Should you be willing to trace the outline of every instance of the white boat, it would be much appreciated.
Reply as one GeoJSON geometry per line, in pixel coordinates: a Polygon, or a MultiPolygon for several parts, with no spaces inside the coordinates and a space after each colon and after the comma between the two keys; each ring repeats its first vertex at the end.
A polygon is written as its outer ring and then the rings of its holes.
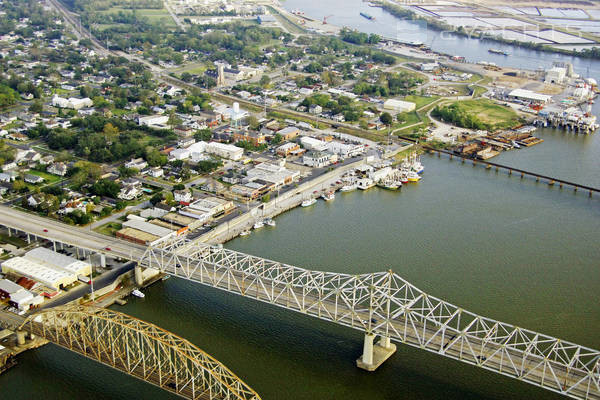
{"type": "Polygon", "coordinates": [[[520,149],[520,146],[514,141],[512,141],[512,146],[517,149],[520,149]]]}
{"type": "Polygon", "coordinates": [[[276,226],[276,222],[271,218],[269,218],[265,220],[264,223],[269,226],[274,227],[276,226]]]}
{"type": "Polygon", "coordinates": [[[331,201],[335,199],[335,193],[332,191],[330,191],[323,194],[322,197],[325,201],[331,201]]]}
{"type": "Polygon", "coordinates": [[[264,227],[264,222],[261,220],[258,221],[257,220],[253,226],[254,229],[259,229],[263,227],[264,227]]]}
{"type": "Polygon", "coordinates": [[[375,186],[375,182],[372,179],[368,178],[362,178],[357,181],[357,185],[358,189],[365,190],[369,189],[375,186]]]}
{"type": "Polygon", "coordinates": [[[240,236],[247,236],[251,234],[251,231],[249,230],[243,230],[240,234],[240,236]]]}
{"type": "Polygon", "coordinates": [[[165,275],[162,277],[162,281],[166,281],[166,280],[170,279],[171,276],[167,274],[168,275],[165,275]]]}
{"type": "Polygon", "coordinates": [[[342,192],[347,192],[352,191],[357,189],[357,185],[356,183],[352,183],[350,184],[345,185],[339,190],[342,192]]]}
{"type": "Polygon", "coordinates": [[[145,296],[145,294],[140,291],[141,290],[135,289],[131,292],[132,295],[137,297],[140,298],[144,298],[145,296]]]}
{"type": "Polygon", "coordinates": [[[301,205],[303,207],[308,207],[316,203],[318,201],[314,198],[311,198],[304,200],[301,205]]]}

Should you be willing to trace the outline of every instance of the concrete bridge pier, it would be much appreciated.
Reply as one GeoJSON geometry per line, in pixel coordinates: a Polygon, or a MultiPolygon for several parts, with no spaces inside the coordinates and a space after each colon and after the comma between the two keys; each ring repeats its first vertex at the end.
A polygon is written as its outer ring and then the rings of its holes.
{"type": "Polygon", "coordinates": [[[19,330],[16,332],[17,338],[17,344],[20,345],[25,345],[26,341],[26,332],[21,330],[19,330]]]}
{"type": "Polygon", "coordinates": [[[396,345],[391,343],[390,338],[382,336],[378,342],[374,344],[375,335],[372,333],[365,333],[362,356],[356,360],[357,366],[358,367],[367,371],[374,371],[388,359],[396,350],[396,345]]]}
{"type": "Polygon", "coordinates": [[[143,277],[142,269],[140,265],[138,264],[137,263],[134,269],[135,281],[136,285],[141,286],[142,286],[144,282],[143,277]]]}

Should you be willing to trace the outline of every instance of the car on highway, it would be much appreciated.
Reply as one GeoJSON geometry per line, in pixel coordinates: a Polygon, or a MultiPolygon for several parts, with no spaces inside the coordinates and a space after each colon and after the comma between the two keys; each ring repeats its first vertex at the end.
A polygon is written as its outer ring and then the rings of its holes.
{"type": "Polygon", "coordinates": [[[45,229],[44,227],[43,232],[48,232],[48,229],[45,229]]]}
{"type": "Polygon", "coordinates": [[[109,247],[105,247],[106,252],[107,251],[111,251],[111,248],[109,247]]]}

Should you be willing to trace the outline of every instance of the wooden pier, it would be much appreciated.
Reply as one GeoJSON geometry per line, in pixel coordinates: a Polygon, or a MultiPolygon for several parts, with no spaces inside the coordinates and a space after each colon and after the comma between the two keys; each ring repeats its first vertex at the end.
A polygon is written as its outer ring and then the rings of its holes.
{"type": "Polygon", "coordinates": [[[436,152],[439,158],[441,154],[447,154],[451,160],[455,157],[461,158],[462,164],[467,160],[472,161],[473,166],[481,164],[487,169],[495,167],[496,171],[503,170],[507,171],[508,175],[512,175],[514,173],[519,173],[522,180],[525,176],[527,176],[535,178],[537,182],[543,181],[550,186],[558,185],[560,189],[564,186],[569,186],[573,188],[574,192],[577,192],[578,190],[587,191],[590,198],[594,192],[600,192],[600,188],[597,188],[551,177],[533,172],[496,163],[483,160],[478,160],[456,154],[450,151],[442,149],[437,149],[423,145],[423,148],[433,154],[436,152]]]}

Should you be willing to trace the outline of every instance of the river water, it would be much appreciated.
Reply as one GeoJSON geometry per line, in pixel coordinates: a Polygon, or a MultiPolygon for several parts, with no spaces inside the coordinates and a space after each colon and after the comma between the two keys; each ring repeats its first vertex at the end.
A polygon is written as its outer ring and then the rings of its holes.
{"type": "MultiPolygon", "coordinates": [[[[399,194],[378,189],[339,194],[333,203],[318,202],[314,207],[296,209],[277,217],[277,228],[266,227],[252,235],[229,242],[226,247],[308,268],[347,273],[362,273],[391,269],[425,291],[477,313],[600,349],[600,290],[600,245],[600,198],[555,187],[442,158],[427,155],[422,157],[426,170],[422,182],[405,186],[399,194]]],[[[218,359],[268,400],[291,399],[561,399],[557,395],[511,379],[407,346],[398,346],[398,352],[373,374],[357,369],[354,364],[363,347],[360,332],[174,278],[148,288],[145,299],[132,299],[126,306],[114,308],[158,325],[184,337],[218,359]]],[[[0,376],[0,398],[21,399],[166,399],[174,396],[54,346],[47,346],[20,356],[18,366],[0,376]]],[[[600,186],[600,140],[597,134],[585,137],[547,129],[538,132],[545,142],[531,148],[504,153],[497,158],[498,162],[594,186],[600,186]]],[[[313,15],[305,2],[287,0],[285,7],[301,9],[316,18],[335,13],[330,22],[360,28],[371,23],[357,15],[364,3],[337,0],[313,6],[313,15]]],[[[468,54],[481,53],[481,58],[491,58],[486,45],[469,42],[468,54]]],[[[544,65],[554,57],[545,53],[527,52],[526,56],[544,65]]],[[[461,54],[463,38],[447,43],[446,51],[461,54]]],[[[375,8],[369,10],[382,25],[395,23],[375,8]]],[[[581,68],[599,68],[596,62],[573,60],[581,68]]]]}

